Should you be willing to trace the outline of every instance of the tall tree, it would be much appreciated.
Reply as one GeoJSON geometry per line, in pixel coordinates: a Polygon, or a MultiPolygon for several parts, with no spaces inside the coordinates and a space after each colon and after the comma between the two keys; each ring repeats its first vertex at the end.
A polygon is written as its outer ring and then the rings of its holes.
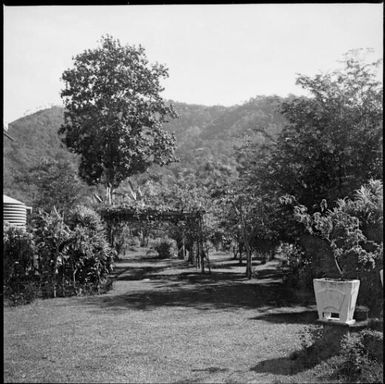
{"type": "Polygon", "coordinates": [[[382,107],[383,95],[382,85],[377,79],[377,63],[367,64],[357,56],[351,53],[346,57],[344,69],[335,72],[316,75],[312,77],[300,75],[296,81],[311,95],[307,97],[292,98],[282,104],[282,112],[288,123],[277,139],[265,154],[260,148],[249,156],[244,173],[249,183],[279,196],[287,193],[293,195],[311,210],[317,207],[322,198],[334,203],[339,198],[351,195],[361,185],[371,178],[382,179],[382,125],[383,111],[382,107]]]}
{"type": "Polygon", "coordinates": [[[168,71],[166,67],[157,63],[149,65],[143,46],[122,46],[119,41],[107,35],[101,38],[101,46],[95,49],[85,51],[74,58],[74,67],[63,72],[62,78],[66,88],[60,93],[65,105],[64,122],[59,131],[63,137],[63,141],[71,151],[80,154],[79,174],[89,185],[102,184],[106,187],[108,200],[111,205],[113,192],[122,181],[133,175],[143,172],[152,164],[164,165],[174,161],[175,137],[162,129],[162,124],[177,116],[171,105],[167,105],[160,95],[163,89],[160,83],[161,79],[168,77],[168,71]]]}
{"type": "Polygon", "coordinates": [[[343,69],[329,73],[316,75],[311,77],[302,75],[298,76],[297,83],[310,93],[308,97],[290,97],[282,103],[280,110],[287,122],[280,134],[261,143],[257,138],[252,137],[239,149],[237,154],[242,192],[248,194],[250,202],[255,208],[262,207],[262,210],[256,210],[256,218],[262,218],[252,222],[252,238],[277,236],[284,241],[295,241],[304,230],[293,220],[287,207],[280,204],[280,197],[286,194],[294,196],[311,211],[317,210],[320,200],[325,199],[332,205],[340,198],[351,195],[361,185],[371,178],[382,179],[382,85],[377,79],[378,62],[367,64],[351,51],[346,57],[343,69]]]}
{"type": "Polygon", "coordinates": [[[366,64],[351,54],[346,58],[345,69],[328,74],[323,74],[312,77],[300,75],[296,82],[312,95],[308,98],[298,98],[283,104],[282,111],[289,123],[279,139],[271,161],[271,171],[280,188],[287,193],[295,195],[300,201],[311,209],[323,199],[334,202],[338,199],[352,194],[357,188],[371,178],[382,178],[382,143],[383,95],[382,85],[376,79],[376,71],[377,63],[366,64]]]}

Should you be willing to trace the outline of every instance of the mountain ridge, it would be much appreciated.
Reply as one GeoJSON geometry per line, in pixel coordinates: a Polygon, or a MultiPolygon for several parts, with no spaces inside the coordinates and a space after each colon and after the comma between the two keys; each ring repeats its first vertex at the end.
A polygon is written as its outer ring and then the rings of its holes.
{"type": "MultiPolygon", "coordinates": [[[[253,135],[262,143],[268,136],[276,136],[283,127],[285,120],[279,112],[279,105],[284,99],[277,96],[258,96],[243,104],[227,107],[218,105],[214,106],[209,106],[179,102],[168,100],[174,107],[179,117],[164,125],[164,129],[175,134],[177,147],[176,152],[179,162],[168,167],[164,167],[160,172],[171,176],[186,170],[199,176],[199,170],[207,164],[214,161],[226,167],[236,167],[233,151],[234,145],[241,142],[247,135],[253,135]],[[266,137],[257,131],[268,133],[266,137]]],[[[18,177],[25,175],[30,167],[35,166],[43,159],[66,160],[74,163],[78,160],[76,155],[69,152],[59,138],[58,130],[63,120],[64,107],[58,106],[53,106],[22,117],[9,124],[8,132],[16,141],[12,141],[4,137],[3,150],[4,169],[3,178],[3,189],[5,193],[30,204],[33,199],[27,188],[21,186],[17,181],[18,177]]]]}

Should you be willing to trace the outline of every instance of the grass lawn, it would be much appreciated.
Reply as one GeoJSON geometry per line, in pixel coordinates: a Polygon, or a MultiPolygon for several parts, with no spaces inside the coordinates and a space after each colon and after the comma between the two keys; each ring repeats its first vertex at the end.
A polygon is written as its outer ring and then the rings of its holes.
{"type": "Polygon", "coordinates": [[[39,300],[29,305],[4,309],[4,382],[69,382],[188,383],[202,382],[245,383],[314,382],[322,371],[319,366],[305,371],[289,358],[289,354],[300,349],[300,335],[309,324],[315,323],[316,313],[312,298],[296,296],[284,289],[274,261],[256,267],[258,277],[248,280],[244,277],[244,266],[240,267],[227,255],[218,253],[213,255],[212,275],[203,275],[180,260],[158,260],[144,257],[144,252],[131,254],[117,264],[114,289],[107,294],[98,296],[63,298],[39,300]]]}

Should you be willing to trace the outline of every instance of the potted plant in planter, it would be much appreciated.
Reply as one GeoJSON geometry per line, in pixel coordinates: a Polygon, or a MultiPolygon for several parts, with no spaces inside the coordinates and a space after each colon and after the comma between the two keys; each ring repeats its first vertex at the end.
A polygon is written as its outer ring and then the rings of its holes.
{"type": "Polygon", "coordinates": [[[329,245],[339,277],[329,277],[313,279],[319,320],[330,322],[335,322],[347,324],[354,324],[353,316],[360,285],[359,272],[362,268],[367,269],[373,269],[376,261],[382,258],[382,245],[368,239],[363,232],[362,228],[363,224],[362,215],[364,210],[366,216],[370,217],[371,204],[369,191],[373,184],[360,189],[353,200],[345,198],[337,201],[336,207],[331,210],[327,208],[326,200],[321,201],[320,212],[309,214],[306,207],[302,205],[294,206],[294,213],[297,220],[305,224],[307,231],[312,235],[324,239],[329,245]]]}

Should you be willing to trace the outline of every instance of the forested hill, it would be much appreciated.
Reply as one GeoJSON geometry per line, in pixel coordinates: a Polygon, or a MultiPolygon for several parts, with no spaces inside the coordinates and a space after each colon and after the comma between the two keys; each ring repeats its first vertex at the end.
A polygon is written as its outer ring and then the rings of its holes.
{"type": "MultiPolygon", "coordinates": [[[[172,102],[179,116],[164,127],[169,131],[174,132],[177,140],[177,155],[180,161],[162,171],[170,174],[185,173],[195,173],[199,176],[198,169],[210,163],[221,164],[228,167],[235,167],[235,161],[232,154],[234,144],[241,141],[248,135],[253,135],[263,141],[265,134],[274,136],[282,129],[284,121],[278,110],[281,99],[275,96],[269,97],[260,97],[252,99],[244,104],[230,107],[194,105],[176,102],[172,102]]],[[[28,195],[28,188],[18,184],[17,177],[27,173],[30,167],[38,165],[42,159],[68,159],[72,162],[76,162],[75,156],[69,153],[60,140],[57,133],[63,119],[63,107],[52,107],[21,118],[9,124],[9,133],[16,141],[12,141],[4,136],[4,170],[3,177],[4,193],[27,202],[33,198],[28,195]]]]}

